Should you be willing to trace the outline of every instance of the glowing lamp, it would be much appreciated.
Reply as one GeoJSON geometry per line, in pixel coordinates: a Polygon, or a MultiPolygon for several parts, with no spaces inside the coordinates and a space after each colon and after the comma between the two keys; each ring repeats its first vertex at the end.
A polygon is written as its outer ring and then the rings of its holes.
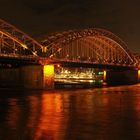
{"type": "Polygon", "coordinates": [[[60,68],[60,64],[57,64],[57,68],[60,68]]]}

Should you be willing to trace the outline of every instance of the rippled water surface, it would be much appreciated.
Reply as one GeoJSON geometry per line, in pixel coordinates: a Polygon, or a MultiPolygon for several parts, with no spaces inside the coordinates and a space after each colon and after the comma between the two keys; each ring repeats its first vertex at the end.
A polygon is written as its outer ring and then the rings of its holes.
{"type": "Polygon", "coordinates": [[[41,91],[36,91],[0,90],[0,140],[131,140],[140,139],[140,83],[139,85],[127,86],[112,87],[106,88],[67,90],[41,91]]]}

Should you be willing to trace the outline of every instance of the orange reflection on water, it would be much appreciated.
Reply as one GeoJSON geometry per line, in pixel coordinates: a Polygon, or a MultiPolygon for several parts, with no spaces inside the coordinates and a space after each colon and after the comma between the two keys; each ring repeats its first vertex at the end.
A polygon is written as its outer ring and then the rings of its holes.
{"type": "Polygon", "coordinates": [[[30,96],[26,99],[28,100],[30,109],[28,122],[27,125],[28,128],[34,128],[34,126],[36,123],[38,119],[38,116],[41,116],[39,115],[40,113],[40,103],[39,99],[41,98],[34,96],[30,96]]]}
{"type": "Polygon", "coordinates": [[[96,140],[105,139],[114,139],[114,137],[117,139],[134,139],[132,138],[140,139],[140,132],[139,134],[140,126],[140,84],[137,85],[129,86],[107,87],[109,88],[83,89],[74,90],[42,91],[45,93],[36,92],[36,94],[32,94],[27,96],[19,96],[14,98],[2,99],[1,97],[0,103],[2,104],[0,122],[1,120],[0,135],[0,139],[5,140],[27,139],[36,140],[64,140],[91,139],[98,139],[96,140]]]}
{"type": "Polygon", "coordinates": [[[55,139],[60,137],[61,136],[60,133],[61,128],[63,128],[62,124],[63,126],[62,120],[63,120],[62,103],[61,96],[53,95],[47,95],[49,94],[45,95],[46,94],[42,95],[41,104],[41,109],[40,114],[35,133],[35,140],[42,139],[42,138],[45,139],[55,139]],[[53,96],[55,97],[52,97],[53,96]]]}
{"type": "Polygon", "coordinates": [[[13,129],[16,129],[18,124],[19,119],[20,109],[17,103],[17,100],[15,99],[10,99],[9,102],[9,107],[8,116],[7,117],[9,126],[13,129]]]}

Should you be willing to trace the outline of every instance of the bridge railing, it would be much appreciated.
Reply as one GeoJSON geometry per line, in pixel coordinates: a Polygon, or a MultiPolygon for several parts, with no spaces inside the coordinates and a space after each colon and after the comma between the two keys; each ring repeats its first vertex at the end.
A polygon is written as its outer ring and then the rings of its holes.
{"type": "Polygon", "coordinates": [[[75,63],[84,64],[99,65],[105,65],[114,66],[129,67],[136,67],[136,65],[135,64],[131,64],[123,63],[125,64],[119,63],[115,63],[103,62],[99,63],[98,61],[93,61],[87,60],[83,61],[76,59],[71,60],[67,59],[60,59],[54,58],[52,59],[48,58],[40,57],[40,62],[39,60],[40,64],[45,65],[45,64],[58,63],[58,64],[61,63],[59,64],[64,63],[75,63]]]}

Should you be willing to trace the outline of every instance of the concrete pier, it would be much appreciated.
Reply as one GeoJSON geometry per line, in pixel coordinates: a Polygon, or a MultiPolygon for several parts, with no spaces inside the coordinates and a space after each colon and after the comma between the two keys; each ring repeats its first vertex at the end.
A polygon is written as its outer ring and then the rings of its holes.
{"type": "Polygon", "coordinates": [[[43,68],[43,89],[54,89],[54,65],[44,65],[43,68]]]}
{"type": "Polygon", "coordinates": [[[21,78],[20,78],[21,80],[21,84],[23,88],[30,89],[43,89],[43,66],[37,65],[33,65],[31,66],[24,66],[20,68],[19,69],[20,73],[19,71],[21,78]]]}
{"type": "Polygon", "coordinates": [[[138,82],[140,82],[140,70],[137,71],[138,77],[138,82]]]}
{"type": "Polygon", "coordinates": [[[25,65],[27,66],[23,66],[15,68],[1,68],[0,71],[0,87],[5,88],[17,88],[34,89],[53,89],[54,87],[54,66],[52,65],[44,65],[46,66],[38,65],[25,65]]]}
{"type": "Polygon", "coordinates": [[[29,66],[25,66],[14,68],[1,68],[0,71],[0,87],[5,88],[19,88],[36,89],[43,89],[43,66],[36,65],[33,65],[29,66]]]}
{"type": "Polygon", "coordinates": [[[134,84],[139,82],[138,77],[138,71],[136,70],[126,70],[122,71],[116,70],[108,70],[106,76],[106,82],[109,84],[134,84]]]}

